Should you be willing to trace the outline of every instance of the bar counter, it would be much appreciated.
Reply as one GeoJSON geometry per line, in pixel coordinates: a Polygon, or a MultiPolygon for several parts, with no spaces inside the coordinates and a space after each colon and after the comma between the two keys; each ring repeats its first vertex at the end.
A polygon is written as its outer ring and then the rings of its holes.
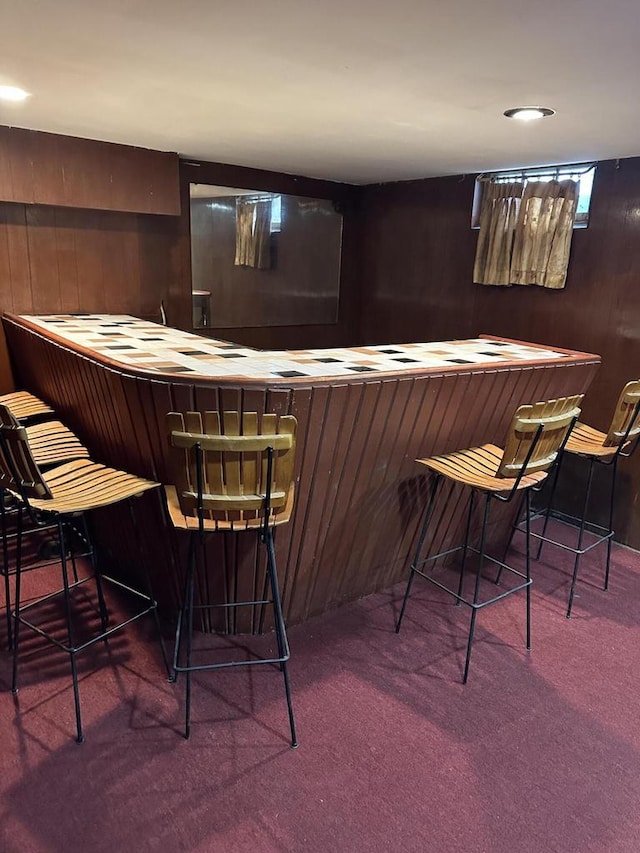
{"type": "MultiPolygon", "coordinates": [[[[298,420],[296,503],[291,523],[277,530],[276,545],[286,618],[294,624],[339,604],[393,584],[405,577],[427,491],[427,478],[414,459],[487,442],[501,443],[515,408],[521,404],[586,391],[601,360],[595,355],[486,336],[464,341],[381,345],[340,349],[266,352],[165,327],[127,316],[89,315],[36,317],[4,315],[3,322],[17,384],[47,400],[88,446],[94,459],[166,483],[168,444],[163,421],[168,410],[231,410],[294,414],[298,420]]],[[[245,600],[261,589],[265,569],[253,535],[214,535],[198,582],[202,602],[245,600]]],[[[162,603],[174,606],[183,574],[185,542],[165,525],[160,493],[142,498],[138,527],[162,603]]],[[[96,526],[101,558],[136,569],[132,561],[134,535],[125,513],[116,508],[100,513],[96,526]]],[[[459,538],[467,494],[451,487],[442,491],[433,521],[433,547],[442,550],[459,538]]],[[[504,542],[512,510],[506,507],[495,516],[489,538],[495,549],[504,542]]],[[[220,627],[239,632],[256,630],[258,614],[238,612],[220,627]]]]}

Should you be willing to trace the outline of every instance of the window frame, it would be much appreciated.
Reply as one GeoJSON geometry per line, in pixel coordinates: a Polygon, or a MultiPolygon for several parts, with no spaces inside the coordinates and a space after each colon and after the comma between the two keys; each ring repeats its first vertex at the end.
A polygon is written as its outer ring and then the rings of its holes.
{"type": "MultiPolygon", "coordinates": [[[[587,228],[589,224],[592,194],[597,164],[596,162],[568,164],[554,166],[543,166],[520,169],[504,170],[498,170],[481,174],[476,177],[475,182],[471,219],[471,230],[479,230],[480,226],[479,220],[481,208],[483,179],[491,177],[506,182],[518,179],[526,181],[542,177],[559,180],[570,178],[580,178],[592,172],[589,194],[589,202],[586,212],[577,213],[573,226],[574,230],[587,228]]],[[[578,205],[580,202],[580,190],[579,188],[578,205]]]]}

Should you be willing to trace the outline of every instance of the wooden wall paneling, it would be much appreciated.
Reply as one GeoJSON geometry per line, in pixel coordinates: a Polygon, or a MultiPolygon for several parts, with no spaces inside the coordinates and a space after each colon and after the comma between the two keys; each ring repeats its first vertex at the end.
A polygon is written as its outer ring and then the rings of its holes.
{"type": "Polygon", "coordinates": [[[120,379],[122,394],[127,409],[132,432],[131,440],[135,442],[139,454],[136,465],[140,465],[140,460],[150,460],[141,470],[145,471],[144,475],[152,479],[167,483],[167,477],[161,460],[158,460],[156,449],[150,437],[150,423],[151,419],[146,416],[146,410],[140,392],[145,386],[143,382],[125,374],[121,374],[120,379]]]}
{"type": "Polygon", "coordinates": [[[352,510],[349,504],[350,489],[349,484],[354,475],[355,463],[352,445],[353,435],[361,407],[365,384],[360,383],[353,385],[349,384],[333,386],[331,404],[337,409],[333,427],[335,434],[332,456],[328,463],[330,478],[321,517],[321,531],[316,556],[318,569],[315,573],[310,599],[316,599],[330,596],[335,585],[337,565],[336,552],[342,529],[352,523],[352,510]]]}
{"type": "Polygon", "coordinates": [[[369,575],[373,587],[377,589],[385,585],[384,579],[393,571],[390,561],[391,542],[402,536],[401,521],[398,511],[398,499],[397,462],[404,446],[402,427],[405,422],[407,407],[415,398],[415,383],[413,378],[398,378],[392,404],[387,415],[377,454],[377,464],[373,467],[368,492],[374,505],[370,531],[361,548],[357,550],[351,569],[360,577],[364,571],[369,575]]]}
{"type": "MultiPolygon", "coordinates": [[[[300,559],[302,564],[309,567],[305,583],[307,587],[305,612],[310,615],[318,612],[317,603],[320,595],[326,594],[332,597],[336,595],[335,581],[336,577],[333,572],[318,585],[319,575],[323,570],[318,558],[326,545],[327,536],[333,536],[333,532],[328,529],[327,516],[337,483],[334,457],[342,420],[344,416],[345,396],[342,386],[331,386],[325,406],[322,433],[318,447],[318,460],[306,498],[308,502],[305,525],[308,529],[300,548],[300,559]]],[[[340,520],[340,524],[353,525],[354,519],[349,513],[346,518],[340,520]]],[[[353,393],[353,389],[349,389],[349,393],[353,393]]]]}
{"type": "MultiPolygon", "coordinates": [[[[162,445],[157,441],[158,427],[162,428],[164,441],[168,440],[164,432],[164,420],[158,425],[154,409],[149,407],[150,391],[148,383],[123,374],[120,379],[129,414],[131,426],[140,454],[135,467],[144,476],[167,485],[170,481],[165,460],[168,449],[166,444],[162,445]]],[[[164,497],[159,491],[152,522],[147,529],[152,534],[145,537],[146,546],[156,555],[152,573],[158,577],[155,592],[168,614],[175,612],[175,603],[180,600],[186,567],[187,547],[187,537],[170,536],[169,524],[164,507],[164,497]],[[158,554],[160,548],[164,552],[158,554]]],[[[193,395],[191,385],[181,383],[171,389],[170,398],[193,395]]]]}
{"type": "MultiPolygon", "coordinates": [[[[357,418],[352,433],[352,444],[342,480],[344,493],[345,508],[334,525],[328,551],[325,558],[331,566],[332,577],[331,594],[334,599],[339,596],[349,570],[349,562],[353,546],[353,538],[356,521],[359,516],[363,490],[362,481],[366,474],[367,456],[367,448],[370,438],[373,420],[381,391],[381,383],[363,383],[361,391],[357,418]]],[[[304,616],[310,612],[308,605],[304,616]]]]}
{"type": "Polygon", "coordinates": [[[428,432],[430,423],[437,409],[437,399],[443,384],[443,374],[430,377],[421,377],[416,379],[411,413],[414,421],[407,429],[407,441],[398,475],[400,482],[398,489],[398,512],[400,519],[401,533],[389,558],[390,565],[396,567],[407,565],[409,544],[416,539],[423,507],[427,497],[426,478],[415,460],[422,455],[425,436],[428,432]]]}
{"type": "MultiPolygon", "coordinates": [[[[398,394],[399,382],[397,378],[381,380],[375,403],[368,416],[363,414],[369,421],[369,427],[352,496],[354,516],[350,521],[349,545],[343,552],[344,564],[336,579],[339,583],[331,590],[331,599],[334,604],[347,600],[352,591],[360,564],[359,557],[372,536],[377,539],[380,534],[380,520],[385,511],[378,500],[378,496],[372,491],[371,484],[377,469],[386,464],[382,447],[388,416],[398,394]]],[[[310,613],[317,612],[318,600],[310,602],[310,613]]]]}
{"type": "Polygon", "coordinates": [[[55,209],[37,206],[28,206],[26,211],[30,272],[32,284],[33,312],[37,314],[55,314],[61,311],[61,301],[57,255],[55,209]]]}
{"type": "MultiPolygon", "coordinates": [[[[77,250],[75,259],[79,286],[79,298],[77,310],[95,313],[105,313],[109,310],[110,298],[112,294],[112,284],[111,261],[113,249],[107,250],[106,245],[109,241],[108,233],[103,230],[109,225],[109,216],[95,211],[83,211],[79,213],[74,211],[71,215],[73,223],[77,225],[76,238],[76,246],[77,250]]],[[[129,283],[129,288],[135,288],[135,279],[132,274],[129,283]]],[[[113,261],[117,270],[117,254],[113,261]]],[[[118,311],[117,304],[114,299],[114,311],[118,311]]]]}
{"type": "Polygon", "coordinates": [[[341,474],[341,468],[347,451],[352,425],[345,421],[349,408],[354,418],[359,397],[358,388],[347,384],[331,385],[326,406],[322,438],[324,464],[319,467],[314,477],[313,490],[304,496],[305,501],[311,500],[313,506],[308,513],[306,522],[315,532],[314,540],[306,539],[301,557],[305,561],[310,561],[313,567],[309,578],[308,605],[313,610],[313,601],[331,594],[336,576],[331,572],[324,574],[321,567],[326,564],[326,554],[334,540],[334,524],[350,523],[348,518],[335,518],[333,513],[341,474]]]}
{"type": "Polygon", "coordinates": [[[137,224],[136,231],[138,246],[139,289],[136,308],[130,313],[160,321],[160,303],[164,301],[165,311],[169,312],[169,295],[171,286],[175,280],[179,280],[181,275],[178,230],[179,223],[172,218],[143,216],[136,216],[137,224]]]}
{"type": "Polygon", "coordinates": [[[30,203],[34,203],[34,181],[30,140],[21,134],[11,133],[9,128],[0,126],[0,161],[4,161],[6,167],[0,167],[0,176],[4,179],[0,194],[0,199],[8,201],[16,201],[30,203]]]}
{"type": "Polygon", "coordinates": [[[313,538],[313,532],[310,528],[310,519],[313,506],[316,500],[316,474],[320,475],[319,455],[330,392],[327,386],[313,388],[307,396],[307,389],[299,396],[295,393],[291,413],[298,419],[298,445],[297,452],[301,454],[296,499],[293,517],[294,526],[292,531],[289,555],[289,566],[294,572],[293,582],[288,585],[291,590],[289,603],[292,621],[300,621],[307,616],[307,592],[312,580],[313,567],[302,559],[306,538],[313,538]]]}
{"type": "MultiPolygon", "coordinates": [[[[393,533],[389,538],[393,542],[402,542],[404,529],[407,525],[407,518],[410,514],[415,518],[421,518],[428,495],[424,487],[415,490],[415,477],[422,477],[424,482],[425,470],[415,461],[415,457],[408,472],[408,478],[413,487],[408,489],[403,488],[398,492],[397,488],[391,497],[396,512],[390,516],[395,521],[393,533]],[[412,508],[407,505],[413,492],[417,500],[412,508]]],[[[407,560],[413,556],[404,554],[400,565],[392,558],[398,553],[397,548],[393,548],[387,557],[387,561],[380,574],[377,585],[381,587],[397,578],[399,573],[406,575],[407,560]]],[[[472,406],[463,406],[457,413],[458,417],[455,423],[455,431],[452,427],[444,428],[451,436],[452,441],[457,445],[462,439],[462,435],[468,431],[468,423],[474,423],[472,411],[472,406]],[[461,434],[459,438],[454,437],[453,433],[460,430],[461,434]]],[[[463,507],[458,507],[459,500],[451,515],[458,519],[463,507]]],[[[446,538],[446,528],[443,532],[443,538],[446,538]]],[[[399,472],[394,479],[401,477],[399,472]]]]}
{"type": "MultiPolygon", "coordinates": [[[[43,346],[42,341],[37,341],[37,345],[39,352],[39,364],[47,375],[47,382],[43,387],[45,391],[45,399],[53,408],[62,421],[77,432],[77,426],[74,422],[73,412],[78,410],[81,399],[75,390],[75,374],[67,380],[65,358],[64,353],[56,348],[43,346]]],[[[83,438],[82,434],[78,433],[79,439],[83,438]]]]}
{"type": "MultiPolygon", "coordinates": [[[[297,532],[302,530],[304,514],[309,496],[309,487],[307,481],[303,479],[303,466],[307,457],[307,444],[310,436],[314,431],[310,429],[310,415],[313,392],[310,387],[296,387],[292,395],[290,413],[297,419],[297,443],[295,469],[295,499],[287,537],[287,550],[285,554],[283,567],[285,574],[282,592],[283,609],[290,613],[296,600],[297,575],[300,538],[297,532]]],[[[312,454],[311,446],[308,454],[312,454]]]]}
{"type": "Polygon", "coordinates": [[[28,246],[26,241],[25,216],[24,207],[0,202],[0,304],[5,311],[23,310],[18,306],[14,305],[14,278],[16,293],[23,291],[24,304],[28,305],[27,311],[31,309],[31,283],[28,273],[28,246]]]}
{"type": "Polygon", "coordinates": [[[0,200],[11,202],[175,215],[180,213],[178,157],[174,154],[17,128],[0,127],[0,200]]]}
{"type": "Polygon", "coordinates": [[[78,211],[61,211],[56,208],[54,221],[56,244],[56,261],[58,272],[58,287],[60,298],[60,310],[70,313],[75,313],[81,311],[80,284],[78,277],[77,256],[78,250],[77,239],[79,220],[78,211]]]}

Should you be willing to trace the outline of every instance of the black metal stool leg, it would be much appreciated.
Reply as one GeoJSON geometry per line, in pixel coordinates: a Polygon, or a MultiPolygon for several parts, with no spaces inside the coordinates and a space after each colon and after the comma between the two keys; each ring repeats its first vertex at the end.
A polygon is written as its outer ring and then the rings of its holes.
{"type": "Polygon", "coordinates": [[[419,561],[426,536],[428,527],[431,517],[439,484],[442,477],[438,475],[435,478],[429,502],[416,549],[414,560],[410,568],[410,573],[401,610],[395,628],[395,632],[399,633],[400,629],[415,576],[415,569],[419,561]]]}
{"type": "MultiPolygon", "coordinates": [[[[506,556],[511,547],[514,535],[518,528],[519,520],[525,501],[526,491],[520,499],[516,513],[514,522],[511,528],[510,536],[507,544],[505,548],[504,558],[506,561],[506,556]]],[[[501,579],[504,566],[500,565],[494,583],[499,586],[501,579]]]]}
{"type": "Polygon", "coordinates": [[[73,686],[77,733],[76,742],[80,744],[84,742],[84,736],[82,726],[78,679],[73,624],[70,591],[68,576],[65,539],[64,532],[64,523],[62,519],[58,519],[58,532],[61,561],[61,567],[64,592],[67,626],[68,644],[71,666],[73,686]]]}
{"type": "Polygon", "coordinates": [[[181,655],[183,630],[186,619],[189,589],[190,564],[193,558],[193,550],[195,547],[195,535],[191,534],[189,538],[189,546],[186,570],[182,597],[176,625],[173,661],[173,682],[177,683],[179,676],[178,667],[181,655]]]}
{"type": "Polygon", "coordinates": [[[572,609],[581,555],[582,543],[584,534],[593,478],[594,464],[594,460],[590,459],[589,469],[584,503],[579,530],[577,546],[569,596],[566,618],[570,618],[572,609]]]}
{"type": "Polygon", "coordinates": [[[267,568],[270,580],[276,630],[280,657],[284,658],[282,662],[282,669],[290,728],[292,748],[297,748],[298,744],[293,709],[287,662],[289,651],[280,597],[276,565],[275,552],[272,529],[268,527],[266,533],[266,541],[268,556],[267,568]]]}
{"type": "MultiPolygon", "coordinates": [[[[266,612],[266,606],[263,604],[261,608],[259,620],[258,632],[261,636],[264,632],[264,624],[266,612]]],[[[263,601],[267,599],[269,583],[269,574],[267,569],[265,573],[262,595],[262,599],[263,601]]],[[[262,530],[260,535],[262,538],[262,530]]],[[[260,540],[264,542],[263,538],[260,540]]]]}
{"type": "Polygon", "coordinates": [[[537,562],[540,559],[548,525],[552,510],[557,485],[564,456],[563,452],[560,452],[554,472],[553,477],[551,491],[545,512],[545,518],[541,534],[541,537],[538,542],[537,554],[535,558],[537,562]]]}
{"type": "Polygon", "coordinates": [[[609,537],[607,541],[607,549],[605,569],[604,590],[608,590],[609,584],[610,565],[612,544],[613,524],[613,519],[615,495],[617,480],[617,473],[618,455],[616,455],[611,466],[611,482],[608,529],[609,537]]]}
{"type": "Polygon", "coordinates": [[[3,563],[2,572],[3,570],[5,593],[5,608],[7,627],[7,639],[8,647],[11,651],[13,645],[12,636],[13,636],[11,612],[11,597],[9,571],[9,558],[7,534],[6,512],[5,501],[6,492],[0,488],[0,517],[2,541],[3,563]]]}
{"type": "Polygon", "coordinates": [[[186,683],[185,700],[185,739],[189,739],[190,735],[191,719],[191,682],[192,678],[191,665],[192,644],[193,634],[193,621],[196,559],[195,558],[195,546],[191,552],[191,557],[188,568],[186,607],[187,625],[186,652],[186,664],[185,679],[186,683]]]}
{"type": "Polygon", "coordinates": [[[526,514],[525,527],[526,544],[525,545],[525,559],[527,584],[526,589],[526,646],[527,650],[531,650],[531,571],[530,564],[531,560],[530,549],[531,502],[530,499],[530,489],[526,489],[524,497],[525,501],[525,510],[526,514]]]}
{"type": "Polygon", "coordinates": [[[22,556],[23,508],[21,506],[18,511],[18,515],[16,529],[16,554],[15,585],[15,616],[13,630],[13,660],[12,683],[12,693],[16,694],[18,691],[18,663],[19,641],[20,612],[21,592],[22,556]]]}
{"type": "Polygon", "coordinates": [[[478,600],[480,587],[481,573],[484,561],[486,535],[489,517],[490,500],[491,496],[487,494],[485,500],[485,505],[479,553],[479,558],[476,577],[472,607],[472,612],[468,640],[463,680],[463,684],[467,683],[472,648],[475,630],[475,625],[478,607],[478,600]]]}
{"type": "MultiPolygon", "coordinates": [[[[271,558],[268,540],[263,528],[260,533],[261,541],[265,544],[267,551],[267,569],[265,575],[265,581],[262,599],[267,600],[268,593],[271,587],[271,603],[274,607],[272,580],[272,573],[269,569],[271,558]]],[[[289,653],[284,644],[278,625],[276,623],[275,630],[278,648],[278,654],[281,659],[285,658],[289,653]]],[[[281,660],[279,664],[280,671],[284,671],[285,661],[281,660]]],[[[275,567],[275,543],[272,538],[272,546],[274,554],[273,559],[275,567]]],[[[261,619],[260,628],[260,633],[263,634],[263,623],[264,619],[261,619]]],[[[264,618],[265,606],[262,604],[262,614],[264,618]]],[[[276,569],[275,574],[276,583],[278,579],[276,569]]],[[[272,528],[268,529],[272,532],[272,528]]]]}
{"type": "MultiPolygon", "coordinates": [[[[96,584],[96,588],[100,613],[102,632],[108,631],[108,612],[104,595],[102,580],[99,574],[95,552],[90,534],[87,519],[83,513],[81,520],[84,535],[88,550],[88,554],[96,584]]],[[[75,559],[73,561],[74,577],[77,582],[77,578],[75,559]]],[[[104,638],[104,642],[107,643],[107,638],[104,638]]]]}
{"type": "Polygon", "coordinates": [[[460,598],[462,594],[464,578],[464,573],[468,550],[470,531],[475,498],[475,492],[472,488],[470,499],[466,528],[462,559],[460,567],[459,580],[457,592],[456,606],[460,606],[461,602],[460,598]]]}

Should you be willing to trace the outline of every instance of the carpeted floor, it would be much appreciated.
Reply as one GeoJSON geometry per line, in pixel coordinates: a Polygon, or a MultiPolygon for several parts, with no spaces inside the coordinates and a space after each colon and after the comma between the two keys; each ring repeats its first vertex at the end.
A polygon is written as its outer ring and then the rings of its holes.
{"type": "Polygon", "coordinates": [[[9,693],[9,654],[0,652],[0,849],[5,853],[127,853],[137,851],[241,853],[398,851],[488,853],[636,853],[640,848],[640,718],[636,693],[640,645],[640,554],[615,547],[610,592],[600,590],[602,554],[596,550],[586,560],[572,620],[565,620],[568,559],[550,547],[535,568],[532,653],[524,650],[524,596],[518,594],[480,613],[469,684],[460,683],[469,610],[455,607],[436,588],[418,581],[400,636],[392,630],[404,586],[374,595],[291,629],[291,672],[301,748],[291,751],[280,674],[265,668],[202,675],[195,684],[193,732],[189,743],[182,739],[182,689],[166,683],[150,623],[138,624],[81,660],[81,691],[87,742],[75,745],[73,707],[67,658],[29,638],[25,641],[19,697],[9,693]]]}

